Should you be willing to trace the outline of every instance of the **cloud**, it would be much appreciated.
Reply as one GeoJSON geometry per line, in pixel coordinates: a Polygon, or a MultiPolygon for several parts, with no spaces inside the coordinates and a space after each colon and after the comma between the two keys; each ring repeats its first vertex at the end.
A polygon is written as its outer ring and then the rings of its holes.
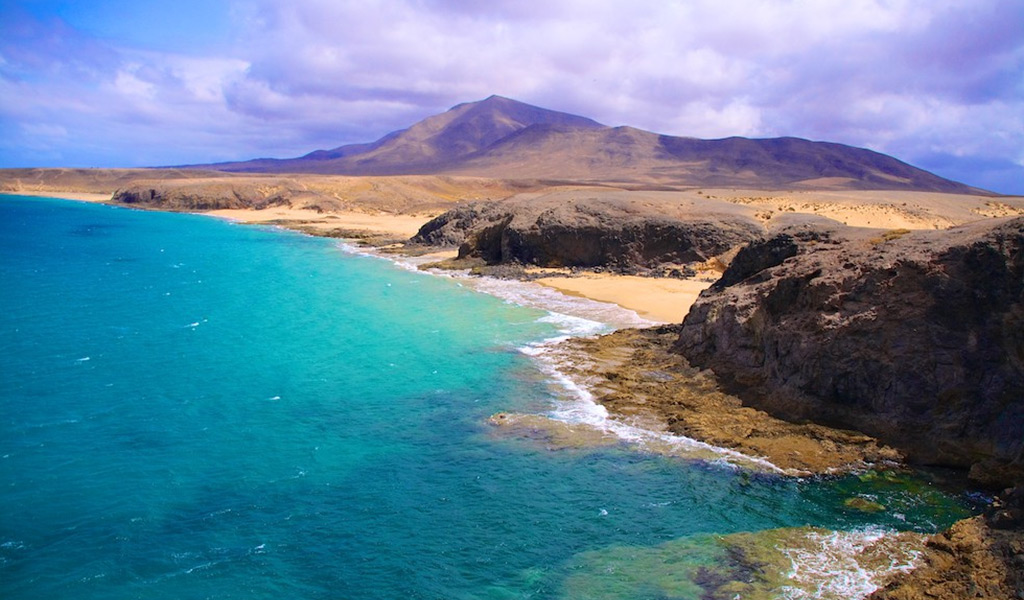
{"type": "MultiPolygon", "coordinates": [[[[869,147],[971,182],[996,182],[997,190],[1024,193],[1024,170],[1022,152],[1024,145],[1024,6],[1016,0],[643,0],[565,0],[540,4],[501,0],[485,3],[462,0],[259,0],[230,5],[231,25],[216,57],[152,48],[130,47],[91,36],[58,19],[5,15],[0,48],[0,119],[20,124],[63,127],[68,133],[58,150],[71,148],[67,140],[87,136],[124,150],[107,152],[108,160],[134,164],[162,164],[266,156],[290,156],[352,142],[369,141],[457,103],[500,94],[550,108],[581,114],[612,125],[627,124],[664,133],[702,137],[794,135],[869,147]],[[971,169],[992,169],[992,177],[971,169]]],[[[0,126],[7,139],[0,148],[0,162],[10,164],[28,129],[0,126]]],[[[82,146],[82,161],[96,148],[82,146]]]]}

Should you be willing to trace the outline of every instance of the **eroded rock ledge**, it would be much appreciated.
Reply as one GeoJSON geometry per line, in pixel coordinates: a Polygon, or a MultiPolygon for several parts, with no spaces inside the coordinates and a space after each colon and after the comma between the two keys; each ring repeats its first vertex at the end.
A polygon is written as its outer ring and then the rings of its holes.
{"type": "Polygon", "coordinates": [[[901,453],[867,435],[810,423],[792,423],[774,417],[761,410],[742,405],[741,399],[719,389],[713,376],[690,366],[683,357],[672,351],[672,345],[679,332],[679,326],[664,326],[659,328],[623,330],[597,338],[568,340],[567,351],[580,353],[567,368],[575,378],[587,382],[598,401],[619,418],[635,422],[648,429],[659,429],[767,460],[785,472],[795,475],[830,474],[862,469],[869,465],[901,462],[901,453]]]}

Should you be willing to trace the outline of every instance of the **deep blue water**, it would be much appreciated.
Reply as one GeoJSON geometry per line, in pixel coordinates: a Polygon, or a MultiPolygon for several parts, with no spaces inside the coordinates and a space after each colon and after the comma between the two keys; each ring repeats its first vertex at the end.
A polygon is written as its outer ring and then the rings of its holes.
{"type": "Polygon", "coordinates": [[[857,480],[800,481],[754,476],[719,466],[643,454],[627,447],[551,450],[536,441],[498,436],[485,421],[497,411],[544,411],[557,397],[535,364],[516,348],[560,334],[545,312],[511,304],[459,285],[458,281],[408,271],[381,259],[351,255],[329,240],[187,215],[135,211],[69,201],[0,197],[0,598],[557,598],[566,595],[564,583],[580,566],[581,554],[615,546],[647,547],[701,533],[730,533],[809,524],[842,530],[870,525],[930,531],[966,514],[961,502],[921,484],[892,486],[857,480]],[[890,508],[882,514],[851,510],[843,500],[866,492],[890,508]]]}

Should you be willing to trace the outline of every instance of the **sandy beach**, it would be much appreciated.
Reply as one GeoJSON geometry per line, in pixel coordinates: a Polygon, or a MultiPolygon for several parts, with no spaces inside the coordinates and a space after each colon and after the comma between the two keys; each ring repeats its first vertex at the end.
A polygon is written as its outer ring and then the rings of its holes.
{"type": "Polygon", "coordinates": [[[325,233],[337,229],[364,231],[371,234],[407,238],[416,234],[421,226],[431,218],[430,216],[382,213],[346,212],[318,212],[314,210],[283,207],[272,207],[260,210],[246,209],[225,209],[208,211],[201,214],[229,219],[240,223],[255,224],[275,224],[291,228],[300,228],[304,231],[321,232],[325,233]]]}
{"type": "Polygon", "coordinates": [[[111,194],[86,192],[45,191],[23,190],[2,190],[0,193],[15,195],[36,197],[57,198],[88,202],[103,203],[111,200],[111,194]]]}
{"type": "Polygon", "coordinates": [[[714,282],[710,279],[688,279],[652,278],[635,276],[590,273],[575,277],[558,276],[539,278],[535,282],[568,294],[603,302],[613,303],[638,313],[641,317],[662,323],[677,323],[681,322],[700,293],[714,282]]]}

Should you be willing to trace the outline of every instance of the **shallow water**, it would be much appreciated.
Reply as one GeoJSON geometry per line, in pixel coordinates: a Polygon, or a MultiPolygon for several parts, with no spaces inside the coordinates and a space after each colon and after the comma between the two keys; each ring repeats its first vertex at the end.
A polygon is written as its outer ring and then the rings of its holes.
{"type": "MultiPolygon", "coordinates": [[[[628,445],[552,451],[533,440],[498,435],[486,422],[494,412],[557,412],[564,392],[523,348],[600,325],[540,309],[542,300],[484,294],[459,279],[422,274],[383,260],[345,252],[334,241],[189,215],[135,211],[66,201],[0,196],[0,515],[0,598],[575,598],[579,574],[610,548],[651,548],[685,538],[809,525],[844,530],[875,526],[896,530],[934,531],[969,513],[964,501],[917,479],[850,477],[834,481],[795,480],[748,473],[721,465],[648,455],[628,445]],[[872,513],[847,505],[856,496],[886,508],[872,513]]],[[[635,579],[656,578],[649,555],[626,569],[635,579]]]]}

